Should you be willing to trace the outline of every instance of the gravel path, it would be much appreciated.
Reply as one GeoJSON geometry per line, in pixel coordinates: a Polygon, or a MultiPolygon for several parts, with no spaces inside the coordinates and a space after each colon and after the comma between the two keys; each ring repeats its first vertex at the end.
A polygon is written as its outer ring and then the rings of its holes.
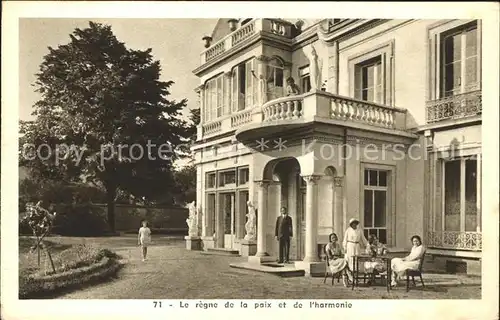
{"type": "Polygon", "coordinates": [[[403,285],[387,293],[384,286],[362,287],[353,290],[345,288],[336,281],[333,287],[330,281],[323,285],[323,278],[309,278],[305,277],[283,278],[263,273],[231,268],[228,263],[244,261],[244,257],[235,257],[204,255],[198,252],[184,250],[184,240],[174,240],[170,238],[155,238],[155,245],[149,248],[149,260],[141,262],[139,247],[135,246],[135,237],[127,237],[85,240],[113,249],[125,258],[126,266],[118,273],[118,279],[63,295],[59,298],[74,299],[233,299],[400,299],[481,299],[480,279],[461,276],[425,274],[424,279],[426,287],[423,291],[420,286],[407,293],[403,285]]]}

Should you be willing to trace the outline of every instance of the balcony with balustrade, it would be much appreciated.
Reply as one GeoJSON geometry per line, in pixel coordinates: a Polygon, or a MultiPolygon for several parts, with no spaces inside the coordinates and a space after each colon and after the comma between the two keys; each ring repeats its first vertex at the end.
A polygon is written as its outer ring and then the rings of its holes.
{"type": "Polygon", "coordinates": [[[430,248],[450,249],[457,250],[482,251],[482,233],[474,231],[432,231],[428,233],[427,244],[430,248]]]}
{"type": "Polygon", "coordinates": [[[232,54],[261,39],[266,36],[283,41],[290,41],[294,36],[294,25],[287,21],[279,19],[262,18],[252,19],[242,25],[221,39],[212,44],[209,39],[206,45],[207,49],[201,52],[200,57],[200,66],[195,73],[207,66],[232,54]]]}
{"type": "Polygon", "coordinates": [[[261,107],[231,116],[226,125],[235,129],[236,139],[243,142],[250,141],[279,132],[309,127],[319,123],[368,131],[411,139],[417,139],[416,135],[406,129],[406,118],[407,110],[342,96],[323,91],[314,91],[303,94],[279,98],[266,102],[261,107]]]}
{"type": "Polygon", "coordinates": [[[435,123],[436,124],[442,121],[465,120],[480,116],[482,112],[482,94],[481,90],[476,90],[456,95],[451,95],[438,100],[428,101],[426,105],[426,119],[429,124],[435,123]]]}

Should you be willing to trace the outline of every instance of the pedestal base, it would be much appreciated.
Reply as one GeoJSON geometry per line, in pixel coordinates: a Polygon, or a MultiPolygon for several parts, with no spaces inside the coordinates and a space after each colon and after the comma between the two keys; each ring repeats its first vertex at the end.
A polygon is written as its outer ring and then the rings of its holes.
{"type": "Polygon", "coordinates": [[[186,249],[189,250],[201,250],[201,238],[196,236],[185,236],[186,244],[186,249]]]}
{"type": "Polygon", "coordinates": [[[249,256],[248,258],[248,262],[254,264],[261,264],[265,263],[276,262],[276,257],[268,256],[257,256],[253,255],[255,256],[249,256]]]}
{"type": "Polygon", "coordinates": [[[325,262],[314,262],[296,261],[294,266],[298,269],[301,269],[305,271],[305,275],[313,277],[318,276],[324,276],[326,266],[325,262]]]}
{"type": "Polygon", "coordinates": [[[201,237],[201,239],[203,243],[203,250],[208,250],[210,248],[215,248],[215,241],[213,237],[211,236],[204,236],[206,237],[201,237]]]}
{"type": "Polygon", "coordinates": [[[256,254],[257,250],[256,245],[256,241],[252,240],[247,240],[243,239],[240,243],[241,247],[240,252],[241,256],[253,256],[256,254]]]}

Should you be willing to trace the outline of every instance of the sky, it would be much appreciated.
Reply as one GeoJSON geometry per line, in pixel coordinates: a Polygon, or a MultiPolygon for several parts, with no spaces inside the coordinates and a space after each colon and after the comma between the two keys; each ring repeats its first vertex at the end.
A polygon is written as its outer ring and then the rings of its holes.
{"type": "Polygon", "coordinates": [[[197,108],[197,96],[194,90],[199,84],[199,80],[192,72],[199,64],[201,51],[204,50],[202,36],[211,34],[218,19],[85,19],[55,18],[21,18],[19,22],[19,120],[32,120],[32,106],[41,97],[34,90],[35,75],[39,70],[39,66],[48,51],[48,46],[55,48],[59,45],[68,43],[70,39],[69,35],[77,28],[87,28],[89,20],[105,24],[111,25],[112,30],[119,40],[125,43],[128,48],[145,50],[143,49],[152,48],[152,54],[154,58],[160,61],[162,67],[161,80],[171,80],[175,82],[170,88],[171,95],[167,98],[179,101],[184,98],[188,99],[188,108],[197,108]]]}

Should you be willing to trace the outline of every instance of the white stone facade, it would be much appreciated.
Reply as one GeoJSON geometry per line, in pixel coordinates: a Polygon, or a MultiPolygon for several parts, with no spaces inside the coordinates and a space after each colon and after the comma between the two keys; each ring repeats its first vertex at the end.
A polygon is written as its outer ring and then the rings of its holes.
{"type": "Polygon", "coordinates": [[[256,256],[277,256],[278,248],[274,236],[274,225],[281,206],[287,208],[294,222],[294,234],[291,244],[291,258],[306,263],[319,261],[319,245],[326,243],[330,233],[335,232],[341,240],[349,218],[357,217],[366,233],[374,233],[391,248],[409,248],[411,235],[418,234],[436,257],[453,255],[457,261],[464,259],[471,270],[475,268],[474,261],[480,261],[481,243],[481,22],[474,20],[362,20],[340,19],[311,20],[247,19],[237,21],[221,19],[201,55],[201,64],[194,72],[200,79],[199,93],[202,120],[198,128],[198,140],[193,149],[197,166],[197,203],[202,213],[201,235],[204,249],[214,247],[240,249],[246,234],[248,200],[256,207],[256,256]],[[293,77],[301,92],[297,95],[288,95],[286,79],[293,77]],[[318,58],[310,59],[312,47],[318,58]],[[318,83],[316,91],[311,77],[315,77],[318,83]]]}

